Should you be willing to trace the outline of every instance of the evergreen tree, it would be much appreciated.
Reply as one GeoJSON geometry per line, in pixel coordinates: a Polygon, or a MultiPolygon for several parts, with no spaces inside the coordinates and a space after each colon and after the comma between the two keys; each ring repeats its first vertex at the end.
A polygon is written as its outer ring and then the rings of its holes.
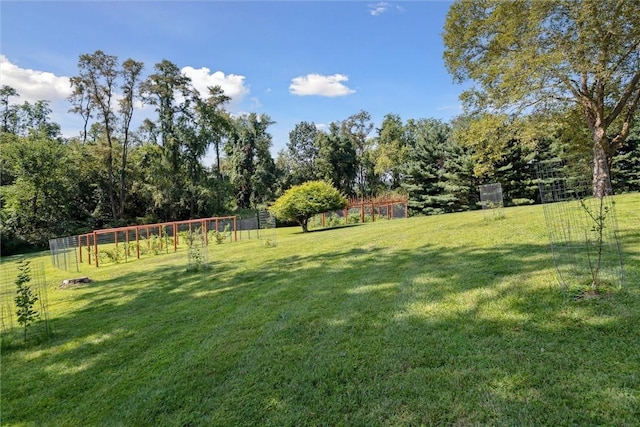
{"type": "Polygon", "coordinates": [[[629,136],[613,159],[611,176],[613,188],[616,193],[640,191],[640,117],[637,118],[634,128],[630,132],[629,136]]]}
{"type": "Polygon", "coordinates": [[[452,151],[450,137],[451,129],[449,125],[439,120],[433,119],[421,119],[417,121],[409,120],[407,125],[413,145],[412,153],[404,171],[406,175],[403,187],[409,194],[409,207],[414,211],[426,214],[437,214],[454,211],[459,203],[454,192],[447,191],[447,183],[453,183],[453,169],[447,169],[447,164],[452,151]]]}

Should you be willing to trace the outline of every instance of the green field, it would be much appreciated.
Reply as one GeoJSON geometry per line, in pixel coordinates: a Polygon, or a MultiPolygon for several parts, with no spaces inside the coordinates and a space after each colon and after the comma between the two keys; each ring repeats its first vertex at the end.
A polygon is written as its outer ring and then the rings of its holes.
{"type": "MultiPolygon", "coordinates": [[[[209,270],[188,273],[185,252],[180,252],[97,268],[83,265],[80,273],[67,273],[51,268],[48,253],[28,256],[35,263],[44,262],[48,283],[49,315],[53,336],[45,341],[42,324],[33,325],[25,347],[17,325],[3,335],[1,369],[1,425],[114,426],[381,425],[551,425],[637,425],[640,415],[640,194],[617,196],[616,207],[625,257],[627,287],[599,298],[575,300],[558,289],[541,206],[506,208],[504,220],[485,220],[481,211],[371,223],[302,234],[298,228],[278,230],[277,247],[269,248],[254,240],[209,246],[209,270]],[[57,287],[64,277],[90,276],[93,283],[63,290],[57,287]]],[[[3,306],[14,297],[11,282],[2,289],[3,306]]],[[[14,257],[2,261],[4,276],[13,269],[14,257]]]]}

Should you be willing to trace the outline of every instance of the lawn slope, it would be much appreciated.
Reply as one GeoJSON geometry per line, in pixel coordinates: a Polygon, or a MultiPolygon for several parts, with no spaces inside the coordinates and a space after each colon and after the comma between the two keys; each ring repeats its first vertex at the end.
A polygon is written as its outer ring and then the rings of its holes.
{"type": "MultiPolygon", "coordinates": [[[[618,196],[616,206],[626,264],[627,288],[601,299],[575,301],[558,290],[541,206],[506,208],[504,220],[485,220],[481,211],[374,223],[302,234],[298,229],[278,229],[277,248],[265,248],[257,240],[211,245],[209,253],[210,271],[187,273],[185,253],[157,256],[148,261],[93,268],[85,265],[80,273],[94,279],[93,284],[61,290],[55,284],[66,275],[47,266],[52,339],[37,342],[38,324],[32,328],[34,338],[25,348],[18,337],[3,337],[1,416],[2,425],[151,425],[495,425],[634,425],[640,416],[640,194],[618,196]]],[[[14,260],[4,260],[2,268],[10,268],[14,260]]],[[[29,259],[48,262],[44,254],[29,259]]]]}

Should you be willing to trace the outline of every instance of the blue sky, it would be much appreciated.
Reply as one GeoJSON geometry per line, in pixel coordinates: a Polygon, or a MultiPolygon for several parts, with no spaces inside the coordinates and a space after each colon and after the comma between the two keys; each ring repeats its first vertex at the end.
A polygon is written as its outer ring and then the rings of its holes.
{"type": "MultiPolygon", "coordinates": [[[[117,1],[1,1],[0,81],[16,88],[22,97],[16,101],[47,99],[52,102],[54,120],[60,123],[66,136],[76,135],[80,126],[79,119],[67,113],[68,77],[76,75],[79,55],[100,49],[123,60],[130,58],[145,62],[145,73],[151,73],[155,63],[168,58],[193,79],[196,89],[219,83],[233,99],[228,108],[232,113],[254,112],[267,114],[277,123],[269,128],[273,138],[274,154],[287,144],[289,131],[300,121],[314,122],[320,127],[342,120],[362,110],[368,111],[377,126],[387,112],[399,114],[403,120],[433,117],[448,120],[462,112],[458,98],[463,88],[453,83],[444,66],[442,34],[445,19],[450,3],[435,1],[386,2],[362,1],[282,1],[204,1],[190,2],[144,1],[131,2],[117,1]]],[[[138,111],[139,118],[150,112],[138,111]]]]}

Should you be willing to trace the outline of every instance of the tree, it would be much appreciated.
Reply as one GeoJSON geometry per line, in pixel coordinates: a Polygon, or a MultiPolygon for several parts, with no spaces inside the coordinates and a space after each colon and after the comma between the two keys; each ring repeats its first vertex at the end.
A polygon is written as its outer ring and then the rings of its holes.
{"type": "Polygon", "coordinates": [[[360,197],[364,197],[370,194],[370,183],[368,179],[369,172],[367,166],[371,166],[366,163],[367,154],[371,148],[371,141],[367,138],[373,129],[373,125],[370,114],[362,109],[361,111],[351,116],[341,123],[341,132],[350,142],[355,152],[356,163],[355,164],[355,187],[356,191],[360,197]]]}
{"type": "Polygon", "coordinates": [[[288,162],[290,181],[293,185],[298,185],[304,182],[317,179],[318,173],[316,162],[319,154],[319,147],[317,142],[319,131],[314,123],[302,121],[296,124],[294,128],[289,134],[289,141],[287,145],[286,158],[288,162]]]}
{"type": "Polygon", "coordinates": [[[391,114],[387,114],[384,118],[380,129],[377,129],[378,136],[376,140],[375,159],[375,172],[381,175],[391,190],[399,189],[402,176],[401,169],[409,158],[410,150],[407,140],[404,126],[399,115],[391,114]]]}
{"type": "Polygon", "coordinates": [[[303,232],[308,232],[308,220],[314,215],[332,210],[344,209],[348,204],[346,197],[330,184],[324,181],[310,181],[300,185],[292,187],[281,196],[275,202],[268,210],[280,220],[289,220],[296,221],[301,225],[303,232]]]}
{"type": "Polygon", "coordinates": [[[502,1],[457,0],[447,14],[444,33],[445,50],[444,55],[446,66],[457,82],[476,81],[479,86],[465,92],[462,97],[468,107],[519,115],[523,112],[538,112],[575,105],[580,109],[583,121],[589,129],[593,156],[593,192],[598,198],[608,194],[609,168],[613,157],[628,136],[640,99],[640,19],[637,2],[624,0],[502,1]]]}
{"type": "Polygon", "coordinates": [[[620,192],[636,192],[640,191],[640,121],[636,121],[634,127],[631,131],[629,137],[625,142],[614,158],[612,172],[612,178],[614,189],[620,192]]]}
{"type": "Polygon", "coordinates": [[[451,141],[450,136],[451,130],[449,125],[439,120],[433,119],[421,119],[417,121],[410,119],[407,124],[408,132],[413,143],[412,152],[409,160],[404,167],[405,180],[402,187],[409,193],[409,207],[413,210],[429,215],[450,212],[457,210],[459,203],[453,191],[447,191],[448,182],[453,182],[448,163],[451,162],[451,141]]]}
{"type": "Polygon", "coordinates": [[[242,209],[249,208],[268,201],[271,197],[272,188],[275,183],[275,164],[269,150],[271,146],[271,136],[267,131],[268,126],[274,123],[268,115],[253,113],[239,117],[234,120],[234,127],[225,148],[231,170],[231,182],[235,189],[237,207],[242,209]]]}
{"type": "Polygon", "coordinates": [[[194,94],[190,78],[182,74],[178,66],[165,59],[154,65],[155,72],[147,77],[141,86],[141,90],[144,102],[154,106],[158,115],[157,124],[145,123],[145,128],[158,143],[160,156],[153,157],[154,161],[153,166],[154,172],[148,175],[149,179],[147,183],[151,191],[155,206],[161,216],[165,219],[177,219],[181,214],[181,198],[184,194],[187,185],[182,169],[184,165],[183,152],[183,142],[180,137],[179,123],[183,126],[188,123],[181,116],[189,112],[194,101],[194,94]]]}
{"type": "Polygon", "coordinates": [[[9,98],[12,97],[18,97],[19,95],[15,88],[4,84],[0,90],[0,117],[2,121],[0,127],[0,131],[12,133],[16,133],[16,130],[18,118],[18,106],[10,103],[9,98]]]}
{"type": "MultiPolygon", "coordinates": [[[[91,101],[90,105],[96,109],[102,125],[107,146],[105,161],[108,169],[107,191],[113,219],[118,218],[118,205],[115,197],[114,154],[114,142],[117,118],[114,110],[116,82],[118,76],[117,63],[117,57],[98,50],[94,54],[81,54],[78,62],[79,74],[76,78],[70,79],[73,91],[70,100],[78,102],[84,102],[84,94],[81,98],[78,94],[86,92],[91,101]]],[[[81,111],[85,115],[85,110],[81,111]]]]}
{"type": "Polygon", "coordinates": [[[38,318],[38,312],[33,308],[38,299],[31,291],[29,283],[31,281],[30,270],[30,262],[23,259],[18,260],[18,275],[16,279],[17,293],[15,299],[17,310],[17,318],[19,323],[23,325],[24,329],[24,340],[26,343],[27,335],[27,328],[38,318]]]}
{"type": "Polygon", "coordinates": [[[348,195],[353,195],[353,181],[356,176],[357,159],[355,150],[349,139],[342,133],[339,124],[332,122],[329,126],[329,132],[321,132],[318,138],[318,143],[319,147],[317,165],[320,178],[331,183],[344,193],[348,195]]]}
{"type": "Polygon", "coordinates": [[[140,77],[144,64],[132,59],[128,59],[123,62],[121,73],[123,80],[121,87],[123,95],[119,102],[119,112],[121,116],[121,131],[122,139],[120,173],[120,184],[119,199],[120,203],[119,210],[120,215],[124,215],[126,194],[126,175],[129,145],[130,145],[130,127],[133,115],[135,101],[140,97],[138,89],[140,81],[140,77]]]}
{"type": "Polygon", "coordinates": [[[50,138],[45,134],[24,136],[3,134],[2,156],[10,167],[15,179],[11,184],[2,187],[3,207],[3,220],[2,228],[20,239],[33,245],[44,246],[50,238],[68,231],[68,223],[74,215],[73,198],[75,191],[74,177],[68,161],[69,147],[58,140],[50,138]]]}

